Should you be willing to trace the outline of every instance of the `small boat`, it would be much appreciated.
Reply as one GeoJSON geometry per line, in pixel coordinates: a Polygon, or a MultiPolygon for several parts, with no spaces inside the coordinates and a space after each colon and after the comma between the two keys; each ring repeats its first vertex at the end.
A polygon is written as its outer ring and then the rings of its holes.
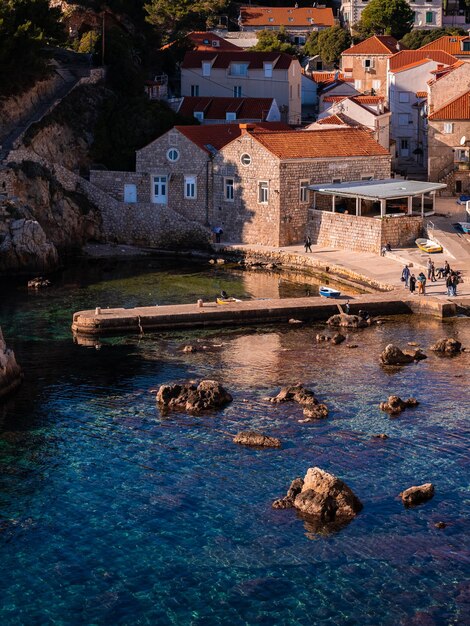
{"type": "Polygon", "coordinates": [[[457,223],[460,228],[462,232],[467,233],[467,234],[470,233],[470,222],[459,222],[457,223]]]}
{"type": "Polygon", "coordinates": [[[438,253],[443,251],[443,247],[429,239],[420,238],[415,240],[415,243],[420,250],[429,254],[434,253],[438,253]]]}
{"type": "Polygon", "coordinates": [[[329,287],[324,286],[320,286],[319,291],[320,296],[321,296],[329,298],[336,298],[340,297],[341,293],[337,290],[329,287]]]}
{"type": "Polygon", "coordinates": [[[232,298],[234,297],[224,299],[217,297],[216,302],[220,305],[236,303],[242,302],[242,300],[236,298],[232,298]]]}

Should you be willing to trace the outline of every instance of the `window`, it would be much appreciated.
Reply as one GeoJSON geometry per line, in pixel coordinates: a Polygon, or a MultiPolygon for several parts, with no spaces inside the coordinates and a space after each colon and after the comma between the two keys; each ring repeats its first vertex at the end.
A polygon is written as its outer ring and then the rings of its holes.
{"type": "Polygon", "coordinates": [[[184,177],[184,197],[187,199],[196,199],[197,195],[197,187],[196,176],[190,175],[192,176],[186,175],[184,177]]]}
{"type": "Polygon", "coordinates": [[[309,181],[307,180],[302,180],[304,181],[300,181],[300,202],[303,203],[307,203],[309,200],[309,192],[308,187],[309,181]]]}
{"type": "Polygon", "coordinates": [[[468,162],[469,158],[469,153],[468,149],[456,148],[455,151],[455,160],[459,162],[468,162]]]}
{"type": "Polygon", "coordinates": [[[199,95],[199,85],[191,85],[190,89],[192,98],[193,97],[198,97],[199,95]]]}
{"type": "Polygon", "coordinates": [[[179,160],[180,155],[179,151],[175,148],[170,148],[167,152],[167,159],[171,162],[175,162],[179,160]]]}
{"type": "Polygon", "coordinates": [[[453,131],[453,123],[447,122],[444,124],[443,132],[446,134],[451,134],[453,131]]]}
{"type": "Polygon", "coordinates": [[[229,202],[233,202],[234,200],[234,179],[232,178],[225,178],[224,181],[224,196],[225,200],[229,202]]]}
{"type": "Polygon", "coordinates": [[[269,190],[267,181],[262,181],[258,183],[258,202],[263,204],[267,204],[268,202],[269,190]]]}
{"type": "Polygon", "coordinates": [[[236,113],[234,112],[226,112],[226,121],[235,121],[236,119],[236,113]]]}
{"type": "Polygon", "coordinates": [[[434,21],[434,13],[431,11],[426,11],[426,24],[432,24],[434,21]]]}
{"type": "Polygon", "coordinates": [[[271,63],[264,63],[264,76],[267,78],[272,78],[273,64],[271,63]]]}
{"type": "Polygon", "coordinates": [[[247,76],[248,74],[248,63],[231,63],[230,68],[230,75],[233,76],[247,76]]]}
{"type": "Polygon", "coordinates": [[[273,17],[269,17],[268,20],[270,22],[274,22],[274,18],[273,17]]]}
{"type": "Polygon", "coordinates": [[[409,120],[409,115],[407,114],[399,114],[398,117],[398,122],[399,126],[408,126],[409,120]]]}
{"type": "Polygon", "coordinates": [[[243,155],[242,153],[240,160],[243,166],[248,166],[250,165],[252,160],[250,155],[246,153],[244,153],[243,155]]]}
{"type": "Polygon", "coordinates": [[[333,178],[332,180],[332,184],[338,184],[342,182],[342,179],[340,178],[333,178]]]}
{"type": "Polygon", "coordinates": [[[465,51],[470,51],[470,40],[466,40],[468,41],[462,41],[462,50],[465,51]]]}
{"type": "Polygon", "coordinates": [[[362,80],[355,79],[354,82],[354,87],[356,90],[357,91],[361,91],[362,87],[362,80]]]}
{"type": "Polygon", "coordinates": [[[292,99],[292,85],[290,85],[289,96],[290,99],[292,99]]]}
{"type": "Polygon", "coordinates": [[[210,76],[211,72],[211,63],[209,62],[203,61],[202,64],[202,75],[206,77],[210,76]]]}
{"type": "Polygon", "coordinates": [[[372,88],[375,90],[379,90],[381,86],[381,80],[373,80],[372,83],[372,88]]]}
{"type": "Polygon", "coordinates": [[[372,68],[374,65],[374,60],[369,58],[370,59],[364,59],[363,64],[364,68],[372,68]]]}
{"type": "Polygon", "coordinates": [[[234,97],[239,98],[237,97],[242,97],[242,87],[240,86],[234,86],[233,89],[233,93],[234,97]]]}
{"type": "Polygon", "coordinates": [[[398,101],[401,103],[409,103],[410,99],[410,97],[409,92],[399,92],[398,95],[398,101]]]}
{"type": "Polygon", "coordinates": [[[204,120],[204,112],[196,111],[195,111],[193,115],[197,120],[202,121],[204,120]]]}
{"type": "Polygon", "coordinates": [[[370,176],[361,176],[361,180],[366,181],[368,181],[373,180],[373,176],[369,175],[370,176]]]}

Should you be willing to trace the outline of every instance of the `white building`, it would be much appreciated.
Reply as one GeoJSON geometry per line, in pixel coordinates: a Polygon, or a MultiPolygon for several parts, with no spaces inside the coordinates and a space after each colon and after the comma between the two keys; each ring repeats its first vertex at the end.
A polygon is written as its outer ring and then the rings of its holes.
{"type": "MultiPolygon", "coordinates": [[[[429,29],[442,27],[443,13],[442,4],[442,0],[409,0],[410,7],[414,13],[414,28],[424,28],[429,29]]],[[[349,29],[360,20],[362,12],[367,6],[369,0],[342,0],[340,11],[342,22],[349,29]]]]}

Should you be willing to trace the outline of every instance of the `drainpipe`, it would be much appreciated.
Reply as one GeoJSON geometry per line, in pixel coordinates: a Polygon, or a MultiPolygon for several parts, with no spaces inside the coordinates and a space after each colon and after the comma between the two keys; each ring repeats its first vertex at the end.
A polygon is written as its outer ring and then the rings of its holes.
{"type": "Polygon", "coordinates": [[[206,203],[205,209],[206,213],[205,226],[208,227],[210,226],[209,217],[209,202],[210,204],[209,186],[210,172],[213,176],[213,155],[210,153],[209,158],[206,162],[206,203]]]}

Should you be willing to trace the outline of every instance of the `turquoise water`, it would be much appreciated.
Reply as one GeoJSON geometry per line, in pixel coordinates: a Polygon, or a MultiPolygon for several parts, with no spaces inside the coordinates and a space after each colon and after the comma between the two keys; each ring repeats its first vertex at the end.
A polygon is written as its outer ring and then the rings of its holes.
{"type": "MultiPolygon", "coordinates": [[[[98,264],[59,276],[53,289],[35,295],[13,289],[0,301],[0,324],[26,374],[20,392],[0,407],[0,486],[1,624],[189,624],[193,625],[244,624],[308,625],[313,624],[468,624],[470,605],[468,519],[470,352],[448,360],[429,353],[428,360],[389,372],[377,365],[380,349],[392,340],[401,346],[416,340],[425,351],[434,340],[453,335],[470,347],[470,321],[392,320],[381,326],[355,332],[349,339],[358,349],[314,343],[319,326],[286,327],[149,335],[109,339],[98,350],[73,344],[69,329],[74,309],[109,306],[185,300],[229,286],[232,294],[247,295],[246,281],[236,271],[190,267],[180,269],[98,264]],[[338,533],[322,534],[291,511],[271,510],[272,499],[284,494],[291,480],[315,464],[341,477],[353,488],[365,506],[359,517],[338,533]],[[218,378],[232,393],[235,401],[223,411],[200,418],[182,414],[159,415],[151,390],[168,381],[218,378]],[[283,385],[300,381],[311,387],[330,408],[330,418],[315,424],[299,424],[300,410],[294,405],[272,405],[263,400],[283,385]],[[249,450],[231,443],[233,433],[252,427],[283,439],[281,450],[249,450]],[[397,496],[405,487],[430,481],[435,484],[436,494],[431,502],[406,511],[397,496]],[[419,398],[421,405],[392,420],[377,407],[390,392],[419,398]],[[183,353],[181,347],[198,341],[211,348],[203,353],[183,353]],[[371,439],[377,433],[389,434],[388,441],[371,439]],[[434,528],[437,521],[448,522],[444,530],[434,528]]],[[[251,279],[251,294],[258,297],[276,286],[263,275],[251,279]]],[[[290,285],[288,289],[303,295],[306,285],[290,285]]]]}

